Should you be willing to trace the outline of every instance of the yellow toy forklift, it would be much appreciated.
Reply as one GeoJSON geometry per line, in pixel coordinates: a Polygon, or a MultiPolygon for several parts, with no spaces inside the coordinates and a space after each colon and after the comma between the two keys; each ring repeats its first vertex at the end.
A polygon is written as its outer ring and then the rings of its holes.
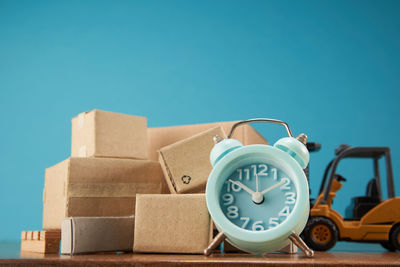
{"type": "Polygon", "coordinates": [[[310,215],[309,220],[302,234],[304,239],[308,246],[318,251],[326,251],[333,247],[338,240],[344,241],[367,242],[378,242],[385,248],[390,251],[400,250],[400,197],[395,197],[392,167],[390,151],[390,147],[351,147],[347,145],[342,145],[335,151],[336,157],[327,165],[321,185],[318,198],[311,206],[310,215]],[[346,179],[335,172],[341,160],[346,158],[371,158],[374,166],[374,177],[368,182],[365,196],[352,197],[350,205],[346,210],[346,220],[336,211],[332,207],[332,201],[336,197],[336,193],[342,186],[346,179]],[[383,156],[385,159],[388,199],[383,201],[381,187],[379,161],[383,156]]]}

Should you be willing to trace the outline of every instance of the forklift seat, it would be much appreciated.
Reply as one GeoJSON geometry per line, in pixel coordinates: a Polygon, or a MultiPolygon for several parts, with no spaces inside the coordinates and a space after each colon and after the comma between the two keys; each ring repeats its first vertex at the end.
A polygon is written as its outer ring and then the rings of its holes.
{"type": "Polygon", "coordinates": [[[351,214],[351,208],[352,210],[352,215],[353,215],[351,219],[355,220],[359,220],[360,219],[370,210],[376,206],[381,202],[378,193],[378,189],[377,185],[376,180],[375,178],[372,178],[368,183],[366,190],[366,196],[353,197],[350,205],[346,211],[346,217],[351,214]]]}

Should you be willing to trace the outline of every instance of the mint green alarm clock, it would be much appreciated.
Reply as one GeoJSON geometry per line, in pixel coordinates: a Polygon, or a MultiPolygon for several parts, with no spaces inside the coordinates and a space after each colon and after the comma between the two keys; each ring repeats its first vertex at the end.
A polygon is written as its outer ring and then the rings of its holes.
{"type": "Polygon", "coordinates": [[[209,176],[206,188],[206,201],[209,212],[220,234],[218,238],[221,242],[221,236],[234,246],[244,251],[259,255],[281,249],[288,245],[290,240],[305,252],[307,256],[312,256],[313,252],[304,243],[298,235],[305,227],[309,214],[309,192],[308,183],[303,170],[308,165],[309,157],[307,148],[301,141],[306,142],[306,135],[302,135],[297,139],[293,137],[289,127],[285,122],[269,119],[253,119],[235,123],[227,139],[223,139],[218,136],[214,137],[215,145],[210,154],[210,160],[213,168],[209,176]],[[289,136],[278,140],[273,146],[265,145],[253,145],[243,146],[239,141],[229,138],[237,126],[252,122],[268,122],[281,124],[285,126],[289,136]]]}

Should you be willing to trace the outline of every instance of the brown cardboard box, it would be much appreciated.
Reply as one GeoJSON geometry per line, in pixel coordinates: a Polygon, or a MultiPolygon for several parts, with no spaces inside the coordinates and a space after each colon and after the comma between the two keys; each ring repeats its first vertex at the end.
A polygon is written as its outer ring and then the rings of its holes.
{"type": "Polygon", "coordinates": [[[171,193],[191,193],[204,192],[208,177],[212,167],[209,158],[210,153],[214,145],[213,136],[218,135],[225,138],[226,136],[222,128],[219,126],[205,131],[183,140],[177,142],[168,146],[164,147],[159,150],[159,160],[164,173],[164,176],[171,193]]]}
{"type": "Polygon", "coordinates": [[[99,252],[120,251],[132,251],[133,246],[134,226],[134,216],[129,216],[125,217],[71,217],[63,219],[61,226],[61,254],[73,254],[99,252]]]}
{"type": "Polygon", "coordinates": [[[54,230],[50,231],[21,231],[21,252],[25,252],[46,253],[44,254],[51,253],[58,254],[61,236],[60,230],[54,230]]]}
{"type": "Polygon", "coordinates": [[[124,158],[147,159],[147,119],[144,117],[135,116],[98,110],[95,109],[89,112],[82,113],[72,119],[72,130],[71,153],[71,157],[105,157],[124,158]]]}
{"type": "Polygon", "coordinates": [[[60,229],[62,219],[66,217],[81,216],[97,217],[110,216],[129,216],[134,214],[135,202],[136,193],[161,193],[165,183],[162,171],[159,163],[154,161],[123,159],[99,158],[74,158],[72,157],[52,167],[46,169],[45,178],[43,217],[43,229],[60,229]]]}
{"type": "Polygon", "coordinates": [[[133,248],[134,252],[184,253],[195,253],[202,254],[204,249],[207,247],[212,237],[212,229],[210,217],[207,208],[204,194],[194,194],[170,195],[166,194],[162,195],[147,195],[137,194],[134,239],[134,244],[133,248]]]}
{"type": "MultiPolygon", "coordinates": [[[[151,160],[158,160],[158,155],[157,151],[161,148],[187,138],[214,127],[221,126],[227,135],[230,131],[233,124],[238,121],[233,121],[231,122],[221,122],[205,124],[186,125],[180,126],[163,127],[153,128],[148,128],[148,158],[151,160]]],[[[267,144],[267,141],[253,128],[250,125],[247,124],[237,127],[232,138],[236,139],[243,143],[243,145],[256,144],[267,144]]]]}

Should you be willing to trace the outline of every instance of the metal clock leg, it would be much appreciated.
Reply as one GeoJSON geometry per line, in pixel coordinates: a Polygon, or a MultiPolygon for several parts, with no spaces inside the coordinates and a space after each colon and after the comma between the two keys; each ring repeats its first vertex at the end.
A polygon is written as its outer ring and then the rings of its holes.
{"type": "Polygon", "coordinates": [[[213,240],[209,245],[204,251],[203,254],[207,256],[208,256],[212,253],[212,249],[213,250],[218,246],[224,241],[226,237],[223,232],[219,232],[213,240]]]}
{"type": "Polygon", "coordinates": [[[314,251],[307,246],[306,244],[297,233],[293,232],[292,233],[289,237],[289,238],[296,246],[302,250],[307,257],[313,257],[314,255],[314,251]]]}

